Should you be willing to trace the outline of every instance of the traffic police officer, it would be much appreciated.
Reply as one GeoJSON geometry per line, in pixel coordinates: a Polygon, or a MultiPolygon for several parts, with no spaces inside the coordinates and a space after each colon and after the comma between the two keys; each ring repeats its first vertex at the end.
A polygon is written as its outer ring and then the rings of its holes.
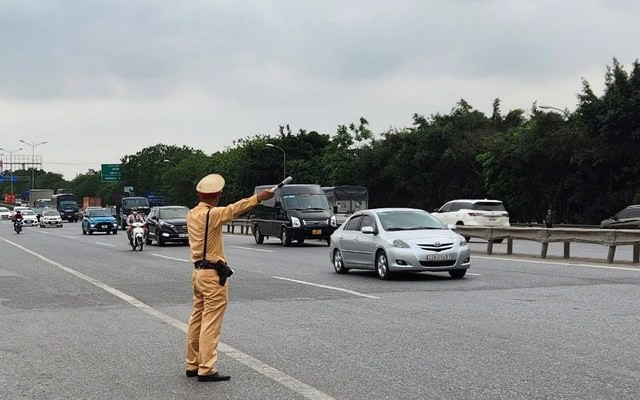
{"type": "Polygon", "coordinates": [[[225,182],[224,178],[217,174],[209,174],[200,180],[196,188],[199,200],[199,204],[188,212],[187,221],[191,258],[195,266],[192,276],[193,297],[194,301],[192,313],[188,324],[186,354],[186,376],[191,377],[198,376],[198,381],[218,381],[229,380],[230,376],[221,374],[216,366],[217,358],[217,350],[223,320],[228,300],[228,287],[225,280],[232,272],[227,266],[226,258],[224,254],[222,226],[263,201],[273,197],[274,193],[267,190],[224,207],[217,207],[225,182]]]}

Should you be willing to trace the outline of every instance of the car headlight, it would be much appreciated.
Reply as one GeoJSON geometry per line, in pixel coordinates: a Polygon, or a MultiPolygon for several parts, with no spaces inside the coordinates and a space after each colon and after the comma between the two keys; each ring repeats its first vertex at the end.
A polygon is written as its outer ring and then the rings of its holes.
{"type": "Polygon", "coordinates": [[[408,248],[410,247],[405,241],[398,239],[394,239],[396,240],[390,241],[390,243],[393,247],[402,248],[408,248]]]}
{"type": "Polygon", "coordinates": [[[95,227],[95,226],[92,222],[90,225],[91,227],[95,227]]]}
{"type": "Polygon", "coordinates": [[[299,227],[301,226],[299,218],[295,217],[291,217],[292,226],[295,227],[299,227]]]}
{"type": "Polygon", "coordinates": [[[465,238],[463,237],[462,236],[459,240],[459,245],[462,246],[466,246],[468,244],[465,238]]]}
{"type": "Polygon", "coordinates": [[[337,225],[337,220],[335,215],[331,217],[330,224],[332,227],[336,227],[337,225]]]}

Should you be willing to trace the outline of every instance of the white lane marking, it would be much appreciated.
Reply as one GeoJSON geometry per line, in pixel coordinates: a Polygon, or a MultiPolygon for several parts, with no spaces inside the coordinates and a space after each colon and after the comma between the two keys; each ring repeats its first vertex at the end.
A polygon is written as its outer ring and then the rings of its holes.
{"type": "MultiPolygon", "coordinates": [[[[76,239],[76,237],[74,236],[62,235],[63,237],[71,239],[76,239]]],[[[51,233],[46,232],[47,234],[51,234],[51,233]]],[[[57,235],[55,235],[55,236],[59,236],[57,235]]],[[[45,233],[44,231],[43,233],[45,233]]],[[[53,234],[51,235],[53,235],[55,234],[53,234]]]]}
{"type": "Polygon", "coordinates": [[[467,272],[467,275],[477,276],[481,276],[483,274],[471,273],[467,272]]]}
{"type": "MultiPolygon", "coordinates": [[[[238,362],[269,378],[308,399],[313,400],[335,400],[332,397],[311,386],[306,384],[283,372],[250,356],[231,346],[219,342],[218,349],[238,362]]],[[[188,325],[156,310],[150,306],[131,296],[82,273],[54,261],[7,239],[0,237],[0,239],[46,262],[56,267],[98,287],[119,298],[137,308],[147,314],[158,319],[163,322],[180,330],[186,334],[188,325]]]]}
{"type": "Polygon", "coordinates": [[[589,268],[621,270],[632,271],[640,272],[640,268],[622,267],[609,266],[588,264],[572,263],[557,261],[553,261],[531,260],[523,258],[509,258],[485,256],[481,256],[473,255],[472,258],[476,258],[503,261],[530,263],[540,264],[547,265],[561,265],[583,267],[589,268]]]}
{"type": "Polygon", "coordinates": [[[178,261],[190,263],[192,262],[189,260],[183,259],[167,256],[162,255],[154,253],[152,253],[152,256],[160,257],[163,258],[178,261]]]}
{"type": "Polygon", "coordinates": [[[107,243],[99,242],[94,242],[97,244],[107,246],[114,247],[117,245],[107,243]]]}
{"type": "Polygon", "coordinates": [[[259,249],[244,247],[239,246],[235,246],[229,245],[231,246],[227,246],[227,247],[239,249],[255,251],[262,252],[273,253],[276,251],[271,250],[259,249]]]}
{"type": "Polygon", "coordinates": [[[325,285],[317,284],[299,280],[276,276],[272,276],[272,278],[282,280],[313,286],[333,290],[340,291],[346,293],[351,294],[362,297],[374,299],[380,299],[380,297],[365,294],[357,292],[352,290],[334,287],[325,285]]]}

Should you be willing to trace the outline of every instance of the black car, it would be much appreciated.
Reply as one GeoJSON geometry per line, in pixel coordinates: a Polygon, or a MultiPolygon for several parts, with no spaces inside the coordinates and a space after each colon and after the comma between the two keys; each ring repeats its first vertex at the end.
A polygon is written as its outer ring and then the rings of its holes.
{"type": "Polygon", "coordinates": [[[148,231],[146,243],[151,244],[154,240],[158,246],[162,246],[168,242],[179,242],[184,244],[188,244],[188,236],[186,216],[189,209],[184,206],[156,206],[151,209],[146,219],[148,231]]]}
{"type": "Polygon", "coordinates": [[[600,227],[607,229],[640,229],[640,205],[630,205],[613,216],[601,222],[600,227]]]}

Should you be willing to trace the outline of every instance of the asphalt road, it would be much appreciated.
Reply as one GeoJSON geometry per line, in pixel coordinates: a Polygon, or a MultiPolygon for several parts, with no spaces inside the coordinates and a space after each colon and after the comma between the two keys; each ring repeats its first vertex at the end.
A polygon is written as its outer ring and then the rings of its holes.
{"type": "MultiPolygon", "coordinates": [[[[21,235],[14,234],[8,221],[0,221],[0,399],[489,399],[637,399],[640,395],[640,271],[639,266],[586,262],[495,256],[485,256],[482,243],[473,244],[472,268],[463,280],[450,280],[447,274],[406,274],[384,282],[370,272],[333,273],[326,245],[320,242],[285,248],[274,239],[257,246],[250,236],[226,235],[227,258],[236,272],[230,279],[230,303],[223,328],[219,368],[233,377],[230,382],[202,383],[184,376],[185,327],[191,308],[189,253],[187,246],[147,247],[141,252],[130,251],[124,234],[82,236],[80,224],[68,223],[62,228],[26,228],[21,235]]],[[[540,252],[534,242],[531,252],[540,252]]]]}

